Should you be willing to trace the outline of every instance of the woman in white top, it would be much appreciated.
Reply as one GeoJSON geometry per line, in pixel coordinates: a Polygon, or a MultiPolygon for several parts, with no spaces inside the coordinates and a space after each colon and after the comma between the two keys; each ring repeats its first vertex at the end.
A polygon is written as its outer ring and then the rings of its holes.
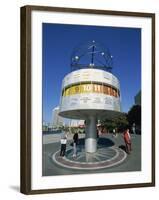
{"type": "Polygon", "coordinates": [[[61,138],[60,143],[61,141],[61,147],[60,156],[63,156],[61,157],[65,156],[66,148],[67,140],[67,136],[65,135],[61,138]]]}

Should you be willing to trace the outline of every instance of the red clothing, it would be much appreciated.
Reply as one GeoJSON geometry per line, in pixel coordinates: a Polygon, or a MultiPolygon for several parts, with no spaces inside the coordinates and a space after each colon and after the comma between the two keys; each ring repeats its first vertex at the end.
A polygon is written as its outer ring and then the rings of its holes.
{"type": "Polygon", "coordinates": [[[130,136],[128,132],[126,130],[124,133],[124,137],[125,143],[129,144],[130,142],[131,144],[130,137],[130,136]]]}

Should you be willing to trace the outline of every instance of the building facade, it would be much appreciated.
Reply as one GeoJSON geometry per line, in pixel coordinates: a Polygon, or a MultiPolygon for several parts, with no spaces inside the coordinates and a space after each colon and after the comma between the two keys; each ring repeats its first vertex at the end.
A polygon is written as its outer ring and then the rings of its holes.
{"type": "Polygon", "coordinates": [[[63,126],[64,122],[63,118],[59,116],[59,106],[55,107],[52,111],[52,126],[55,128],[59,128],[57,127],[63,126]]]}

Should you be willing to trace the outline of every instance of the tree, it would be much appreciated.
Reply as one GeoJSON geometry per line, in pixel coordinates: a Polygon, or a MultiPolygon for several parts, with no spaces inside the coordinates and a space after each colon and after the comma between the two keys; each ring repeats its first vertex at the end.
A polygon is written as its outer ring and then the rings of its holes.
{"type": "Polygon", "coordinates": [[[137,126],[141,127],[141,106],[139,105],[134,105],[130,110],[128,113],[128,114],[127,118],[130,125],[131,127],[134,122],[137,126]]]}
{"type": "Polygon", "coordinates": [[[105,119],[101,121],[102,126],[103,126],[108,130],[112,132],[113,129],[116,128],[118,128],[116,129],[120,132],[124,131],[127,127],[128,125],[127,114],[125,113],[121,113],[120,115],[116,116],[111,119],[105,119]]]}
{"type": "Polygon", "coordinates": [[[129,123],[128,124],[127,115],[128,114],[124,113],[123,114],[116,118],[114,120],[115,123],[117,128],[118,128],[118,131],[123,131],[127,128],[129,123]]]}

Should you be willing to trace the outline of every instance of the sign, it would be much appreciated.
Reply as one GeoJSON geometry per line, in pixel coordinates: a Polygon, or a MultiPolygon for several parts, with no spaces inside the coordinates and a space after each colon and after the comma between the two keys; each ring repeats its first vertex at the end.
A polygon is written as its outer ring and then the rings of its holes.
{"type": "Polygon", "coordinates": [[[65,89],[65,88],[63,89],[62,96],[67,96],[79,94],[88,93],[100,93],[116,97],[119,97],[120,95],[119,90],[111,86],[107,85],[103,85],[95,83],[83,83],[79,84],[73,85],[65,89]]]}

